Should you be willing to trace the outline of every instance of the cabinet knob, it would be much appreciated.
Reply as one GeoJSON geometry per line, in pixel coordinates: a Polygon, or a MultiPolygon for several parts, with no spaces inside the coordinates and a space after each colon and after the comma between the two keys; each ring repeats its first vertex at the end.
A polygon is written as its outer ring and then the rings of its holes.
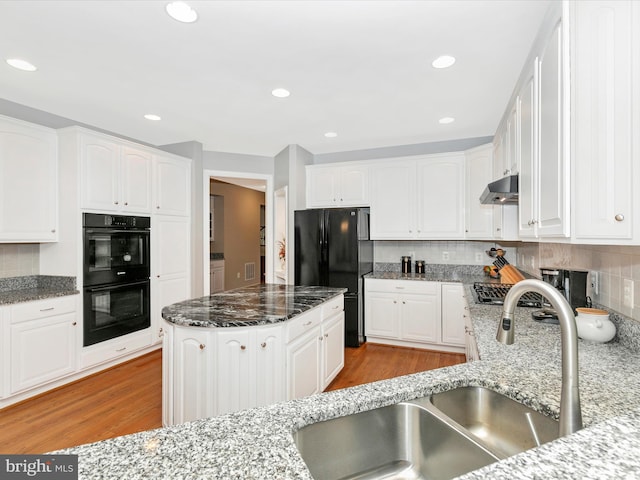
{"type": "Polygon", "coordinates": [[[199,346],[200,350],[204,350],[206,346],[204,344],[200,344],[199,346]]]}
{"type": "Polygon", "coordinates": [[[72,326],[76,326],[77,324],[77,322],[73,322],[72,325],[72,326]]]}
{"type": "Polygon", "coordinates": [[[343,202],[343,198],[340,198],[340,202],[343,202]]]}
{"type": "Polygon", "coordinates": [[[402,301],[402,304],[406,304],[406,302],[404,301],[402,301]]]}
{"type": "Polygon", "coordinates": [[[242,350],[246,350],[246,346],[245,345],[241,345],[240,348],[242,350]]]}
{"type": "Polygon", "coordinates": [[[325,333],[324,336],[326,338],[328,338],[329,334],[327,333],[325,333]]]}
{"type": "Polygon", "coordinates": [[[128,206],[128,202],[125,202],[124,205],[127,206],[128,206]]]}
{"type": "Polygon", "coordinates": [[[118,201],[114,201],[114,204],[117,205],[120,203],[118,201]]]}
{"type": "Polygon", "coordinates": [[[622,214],[619,214],[615,215],[615,220],[619,222],[623,221],[624,219],[624,215],[622,214]]]}
{"type": "Polygon", "coordinates": [[[160,209],[160,206],[158,205],[157,204],[156,209],[160,209]]]}
{"type": "Polygon", "coordinates": [[[323,337],[321,336],[319,337],[318,337],[320,341],[323,341],[323,337]]]}
{"type": "Polygon", "coordinates": [[[266,344],[267,346],[266,342],[262,342],[261,345],[262,348],[266,348],[266,344]]]}
{"type": "Polygon", "coordinates": [[[52,233],[56,233],[56,229],[52,229],[51,232],[52,233]]]}

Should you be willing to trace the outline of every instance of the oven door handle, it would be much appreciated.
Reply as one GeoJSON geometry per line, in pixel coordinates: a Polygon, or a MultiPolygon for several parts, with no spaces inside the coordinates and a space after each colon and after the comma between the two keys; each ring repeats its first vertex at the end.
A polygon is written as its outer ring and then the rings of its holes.
{"type": "Polygon", "coordinates": [[[88,292],[97,292],[118,289],[124,287],[130,287],[138,285],[148,284],[150,280],[141,280],[143,281],[132,282],[130,283],[112,284],[105,286],[84,289],[88,292]]]}
{"type": "Polygon", "coordinates": [[[151,230],[147,229],[102,229],[98,228],[98,229],[93,228],[91,229],[86,229],[84,233],[100,233],[104,234],[105,233],[109,234],[114,233],[121,234],[119,233],[136,234],[149,234],[151,230]]]}

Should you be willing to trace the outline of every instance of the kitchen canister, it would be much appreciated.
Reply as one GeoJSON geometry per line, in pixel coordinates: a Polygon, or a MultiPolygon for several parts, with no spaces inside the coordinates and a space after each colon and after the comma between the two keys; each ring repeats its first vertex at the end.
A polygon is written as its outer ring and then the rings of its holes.
{"type": "Polygon", "coordinates": [[[423,260],[416,260],[415,263],[415,273],[418,274],[424,274],[425,272],[425,261],[423,260]]]}
{"type": "Polygon", "coordinates": [[[402,256],[401,259],[401,263],[402,273],[405,274],[411,273],[411,257],[409,256],[402,256]]]}
{"type": "Polygon", "coordinates": [[[576,307],[577,315],[575,318],[578,336],[583,339],[602,343],[610,341],[615,336],[616,328],[609,318],[609,313],[603,310],[594,308],[576,307]]]}

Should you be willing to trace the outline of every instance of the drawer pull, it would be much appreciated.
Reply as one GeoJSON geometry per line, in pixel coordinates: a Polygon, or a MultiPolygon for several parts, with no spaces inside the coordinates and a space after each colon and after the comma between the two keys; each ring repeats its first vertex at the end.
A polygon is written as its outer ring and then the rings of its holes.
{"type": "Polygon", "coordinates": [[[340,305],[337,305],[333,307],[333,310],[339,309],[340,307],[340,305]]]}
{"type": "Polygon", "coordinates": [[[50,311],[54,310],[56,308],[54,307],[50,307],[48,308],[40,309],[41,312],[50,311]]]}
{"type": "Polygon", "coordinates": [[[396,286],[395,289],[402,290],[406,289],[404,288],[406,287],[396,286]]]}
{"type": "Polygon", "coordinates": [[[303,326],[306,326],[304,327],[311,325],[312,323],[312,321],[309,321],[303,324],[303,326]]]}
{"type": "Polygon", "coordinates": [[[116,352],[121,352],[126,350],[127,348],[128,347],[123,347],[119,349],[116,349],[116,352]]]}

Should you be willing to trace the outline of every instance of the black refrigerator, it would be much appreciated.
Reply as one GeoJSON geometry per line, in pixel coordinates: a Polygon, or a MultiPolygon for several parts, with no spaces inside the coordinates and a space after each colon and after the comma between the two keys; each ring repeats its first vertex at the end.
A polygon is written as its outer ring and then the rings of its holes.
{"type": "Polygon", "coordinates": [[[373,244],[369,236],[369,208],[339,208],[337,209],[319,209],[299,210],[294,212],[295,222],[295,285],[314,285],[347,288],[344,298],[345,318],[345,345],[349,347],[359,347],[364,341],[364,306],[363,299],[364,283],[363,276],[373,270],[373,244]]]}

